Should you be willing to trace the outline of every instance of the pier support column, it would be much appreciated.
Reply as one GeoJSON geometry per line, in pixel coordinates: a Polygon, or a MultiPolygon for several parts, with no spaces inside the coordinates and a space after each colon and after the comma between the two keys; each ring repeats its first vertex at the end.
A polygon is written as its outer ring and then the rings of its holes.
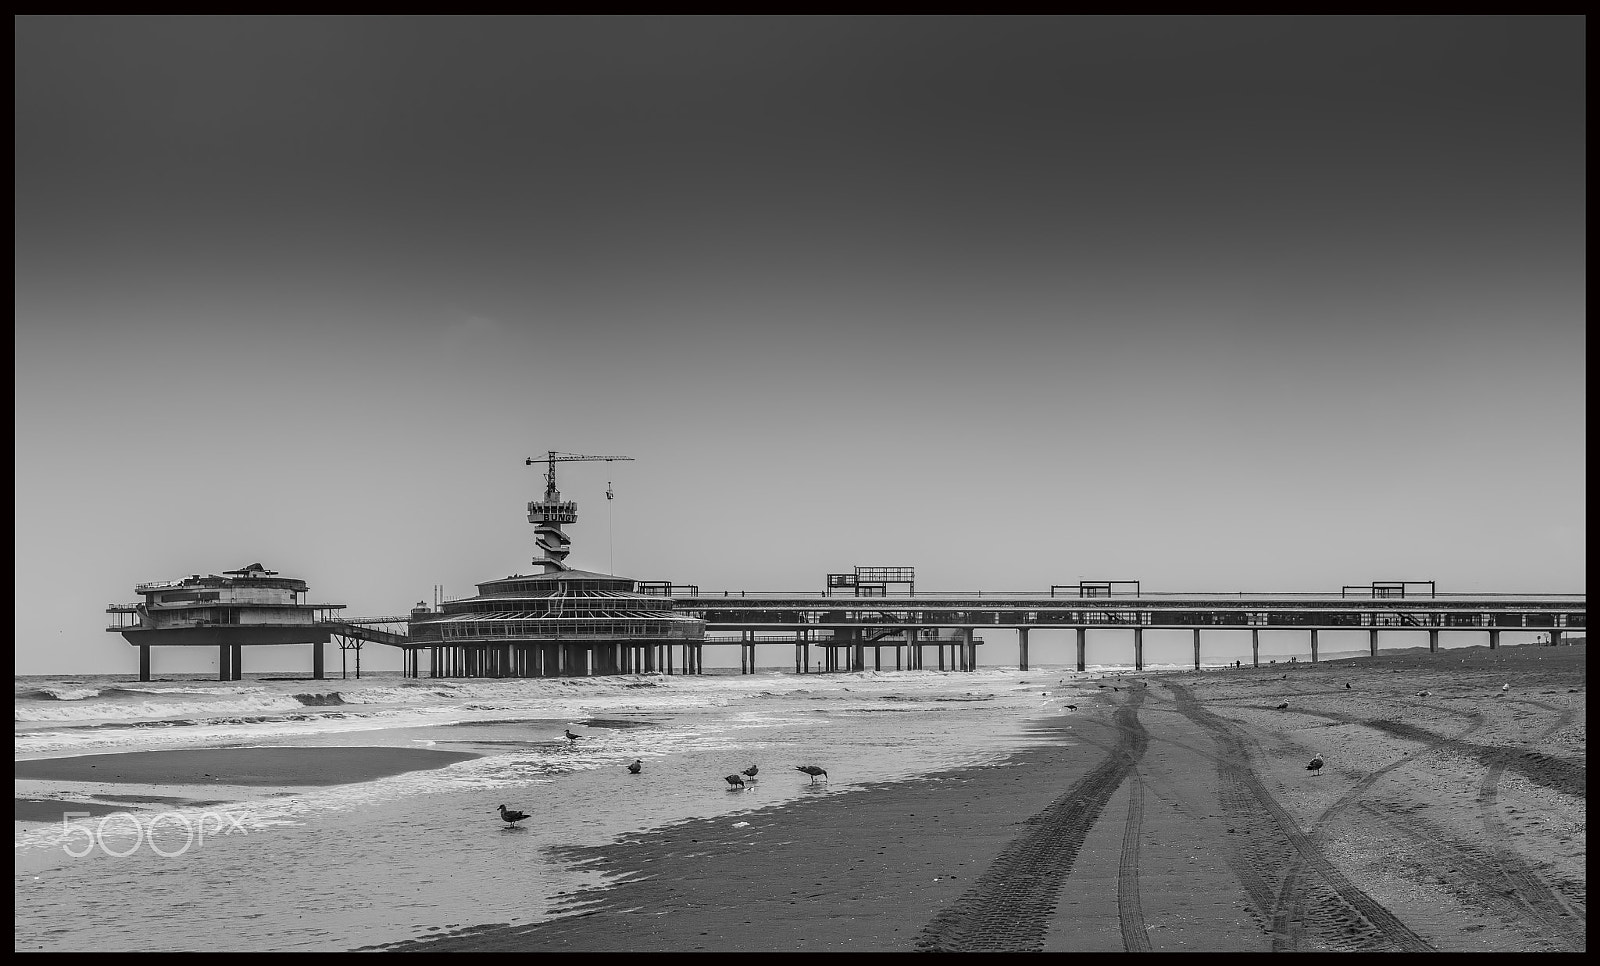
{"type": "Polygon", "coordinates": [[[1193,628],[1193,658],[1194,668],[1197,672],[1201,667],[1201,630],[1198,628],[1193,628]]]}
{"type": "MultiPolygon", "coordinates": [[[[232,646],[231,663],[232,680],[237,681],[242,679],[242,645],[236,644],[232,646]]],[[[359,676],[359,651],[358,653],[358,678],[359,676]]]]}
{"type": "Polygon", "coordinates": [[[874,671],[882,671],[882,664],[881,645],[875,645],[874,650],[874,671]]]}
{"type": "Polygon", "coordinates": [[[1086,670],[1086,627],[1078,627],[1076,630],[1076,670],[1081,672],[1086,670]]]}
{"type": "Polygon", "coordinates": [[[1142,636],[1143,628],[1135,628],[1134,634],[1135,670],[1141,671],[1144,669],[1143,654],[1143,645],[1142,636]]]}
{"type": "Polygon", "coordinates": [[[232,645],[222,643],[219,647],[219,662],[218,681],[233,681],[231,667],[232,645]]]}
{"type": "Polygon", "coordinates": [[[976,670],[976,648],[974,640],[974,631],[971,627],[963,629],[962,640],[963,662],[962,670],[969,671],[976,670]]]}
{"type": "Polygon", "coordinates": [[[1430,653],[1437,653],[1439,646],[1439,630],[1435,628],[1429,628],[1429,649],[1430,653]]]}
{"type": "Polygon", "coordinates": [[[1252,665],[1259,668],[1259,650],[1260,646],[1259,633],[1259,629],[1251,628],[1252,665]]]}
{"type": "Polygon", "coordinates": [[[324,679],[324,650],[322,642],[317,642],[313,644],[313,675],[314,679],[320,680],[324,679]]]}
{"type": "Polygon", "coordinates": [[[1552,646],[1559,646],[1561,642],[1563,634],[1563,631],[1559,629],[1552,629],[1550,632],[1550,642],[1552,646]]]}
{"type": "Polygon", "coordinates": [[[1378,637],[1379,631],[1375,628],[1369,629],[1369,656],[1376,657],[1378,652],[1378,637]]]}
{"type": "Polygon", "coordinates": [[[852,671],[865,671],[864,641],[859,638],[854,642],[851,652],[852,671]]]}
{"type": "Polygon", "coordinates": [[[1489,632],[1489,648],[1495,651],[1499,646],[1499,640],[1501,631],[1498,629],[1491,629],[1489,632]]]}
{"type": "Polygon", "coordinates": [[[1310,637],[1311,659],[1312,663],[1318,662],[1318,629],[1313,627],[1310,631],[1310,637]]]}
{"type": "Polygon", "coordinates": [[[1019,658],[1019,671],[1029,671],[1029,657],[1028,653],[1029,641],[1029,628],[1018,628],[1017,632],[1018,636],[1019,658]]]}

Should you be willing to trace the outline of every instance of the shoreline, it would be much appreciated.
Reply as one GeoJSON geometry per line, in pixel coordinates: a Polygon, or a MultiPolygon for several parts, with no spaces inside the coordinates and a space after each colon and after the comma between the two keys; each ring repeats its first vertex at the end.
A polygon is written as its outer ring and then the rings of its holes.
{"type": "MultiPolygon", "coordinates": [[[[1049,743],[1020,750],[1003,762],[811,797],[730,818],[694,819],[601,847],[560,850],[559,858],[609,875],[607,885],[570,896],[563,916],[529,924],[486,923],[364,949],[403,951],[1365,951],[1572,951],[1585,949],[1585,646],[1469,649],[1267,667],[1124,675],[1121,691],[1097,690],[1072,713],[1041,723],[1049,743]],[[1305,763],[1325,755],[1327,768],[1313,775],[1305,763]]],[[[779,771],[764,781],[803,780],[779,771]]]]}

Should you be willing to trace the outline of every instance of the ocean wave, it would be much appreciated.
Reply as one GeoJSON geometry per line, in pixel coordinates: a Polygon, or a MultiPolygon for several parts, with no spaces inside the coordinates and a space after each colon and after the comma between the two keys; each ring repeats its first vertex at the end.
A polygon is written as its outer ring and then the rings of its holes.
{"type": "Polygon", "coordinates": [[[117,720],[132,723],[152,719],[207,718],[231,716],[270,715],[302,709],[308,705],[299,696],[258,694],[252,695],[234,694],[206,700],[200,696],[187,700],[176,699],[108,702],[95,701],[43,702],[18,706],[14,710],[14,721],[19,723],[117,720]]]}
{"type": "Polygon", "coordinates": [[[347,704],[340,692],[331,692],[327,693],[299,693],[292,696],[304,706],[321,706],[342,705],[347,704]]]}
{"type": "Polygon", "coordinates": [[[26,690],[15,694],[15,700],[76,701],[97,697],[101,694],[101,690],[97,688],[73,687],[61,687],[57,688],[46,687],[26,690]]]}

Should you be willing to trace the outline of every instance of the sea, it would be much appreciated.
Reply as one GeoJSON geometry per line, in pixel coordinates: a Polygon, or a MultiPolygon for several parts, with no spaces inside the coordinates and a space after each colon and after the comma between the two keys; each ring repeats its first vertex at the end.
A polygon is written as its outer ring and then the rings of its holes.
{"type": "Polygon", "coordinates": [[[326,680],[261,677],[226,683],[182,674],[142,683],[130,676],[22,676],[15,678],[15,760],[162,750],[285,747],[421,748],[477,754],[443,767],[330,786],[179,786],[16,780],[16,797],[127,808],[123,813],[15,823],[15,949],[54,951],[217,951],[344,950],[420,937],[461,925],[534,922],[572,911],[575,892],[605,886],[607,874],[563,857],[562,847],[624,843],[639,833],[692,818],[727,818],[811,795],[847,795],[869,783],[915,781],[942,770],[995,762],[1038,739],[1032,726],[1089,695],[1103,678],[1131,673],[1125,666],[1098,666],[1080,672],[1061,667],[802,674],[774,670],[537,679],[405,679],[395,672],[326,680]],[[511,830],[497,816],[501,803],[532,816],[511,830]],[[755,764],[757,779],[739,789],[724,778],[755,764]],[[827,769],[828,781],[815,781],[795,768],[810,763],[827,769]],[[624,766],[642,760],[637,776],[624,766]]]}

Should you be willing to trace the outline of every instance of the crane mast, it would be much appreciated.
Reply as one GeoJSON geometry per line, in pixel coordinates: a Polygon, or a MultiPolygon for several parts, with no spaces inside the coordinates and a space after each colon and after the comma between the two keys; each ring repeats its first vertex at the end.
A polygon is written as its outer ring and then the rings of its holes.
{"type": "Polygon", "coordinates": [[[581,461],[626,461],[634,458],[623,456],[598,456],[547,451],[546,459],[527,458],[524,465],[546,464],[544,499],[528,503],[529,521],[536,526],[536,543],[543,556],[534,559],[533,563],[544,567],[546,573],[570,570],[564,561],[570,551],[570,537],[560,528],[564,524],[575,523],[577,518],[576,501],[563,501],[556,485],[556,466],[558,462],[581,461]]]}

